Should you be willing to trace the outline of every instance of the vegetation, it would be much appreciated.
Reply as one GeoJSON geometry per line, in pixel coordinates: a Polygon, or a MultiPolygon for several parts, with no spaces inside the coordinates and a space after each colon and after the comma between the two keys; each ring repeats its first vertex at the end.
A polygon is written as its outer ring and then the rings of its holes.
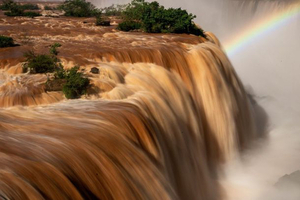
{"type": "Polygon", "coordinates": [[[0,48],[9,47],[15,46],[13,39],[13,38],[5,36],[0,35],[0,48]]]}
{"type": "Polygon", "coordinates": [[[60,70],[62,67],[60,62],[58,58],[56,57],[59,53],[56,48],[62,46],[58,43],[56,43],[50,47],[50,55],[44,54],[37,55],[34,51],[29,51],[25,53],[24,54],[24,58],[25,56],[26,60],[23,66],[23,72],[27,72],[28,71],[33,74],[38,73],[51,73],[60,70]]]}
{"type": "Polygon", "coordinates": [[[60,52],[56,49],[61,46],[61,44],[57,43],[51,45],[49,50],[50,54],[42,54],[38,55],[33,51],[29,51],[24,54],[26,61],[23,67],[23,71],[27,73],[28,69],[30,73],[53,73],[53,78],[45,83],[45,87],[46,91],[61,91],[65,94],[66,98],[71,99],[79,98],[81,95],[85,94],[90,83],[89,79],[84,77],[82,73],[78,72],[79,67],[75,66],[69,70],[65,70],[57,57],[60,52]]]}
{"type": "Polygon", "coordinates": [[[71,99],[79,98],[82,95],[86,94],[87,89],[90,84],[90,82],[88,78],[85,78],[81,72],[78,72],[79,67],[75,66],[69,70],[67,70],[65,76],[66,82],[63,86],[63,93],[65,94],[66,98],[71,99]]]}
{"type": "Polygon", "coordinates": [[[39,8],[37,4],[18,4],[12,0],[3,0],[2,5],[0,7],[1,10],[9,10],[14,7],[18,7],[23,10],[39,10],[39,8]]]}
{"type": "Polygon", "coordinates": [[[92,4],[91,3],[86,1],[87,0],[66,0],[63,4],[59,6],[59,9],[63,10],[65,12],[65,16],[80,17],[91,17],[96,16],[98,15],[100,11],[92,4]]]}
{"type": "Polygon", "coordinates": [[[166,9],[157,2],[155,1],[150,3],[143,0],[133,0],[126,8],[123,12],[124,22],[119,24],[118,29],[124,31],[140,28],[146,32],[151,33],[182,33],[193,34],[199,36],[205,37],[203,30],[197,27],[193,21],[196,17],[195,15],[189,14],[186,10],[182,10],[181,8],[176,9],[172,8],[166,9]]]}
{"type": "Polygon", "coordinates": [[[8,16],[23,16],[24,14],[24,10],[16,3],[12,1],[7,1],[6,3],[2,5],[2,6],[6,7],[4,8],[10,12],[5,12],[4,14],[8,16]]]}
{"type": "Polygon", "coordinates": [[[124,10],[126,9],[127,5],[128,4],[120,5],[116,5],[114,4],[108,7],[102,8],[101,11],[103,14],[103,15],[108,16],[121,16],[124,10]]]}
{"type": "Polygon", "coordinates": [[[3,13],[7,16],[11,16],[9,17],[14,16],[21,16],[33,18],[39,16],[41,16],[41,14],[37,12],[28,11],[26,12],[20,11],[22,12],[16,11],[18,12],[12,11],[14,12],[7,12],[3,13]]]}
{"type": "Polygon", "coordinates": [[[25,10],[35,10],[39,9],[37,5],[31,4],[26,4],[22,5],[18,4],[11,0],[5,0],[2,5],[1,8],[3,10],[8,10],[4,14],[8,16],[21,16],[30,17],[32,18],[37,16],[41,16],[41,14],[37,12],[27,11],[26,13],[25,10]]]}
{"type": "Polygon", "coordinates": [[[2,5],[0,5],[0,9],[3,10],[8,10],[12,7],[10,6],[13,6],[13,4],[17,4],[12,0],[3,0],[2,3],[2,5]]]}
{"type": "Polygon", "coordinates": [[[141,28],[142,24],[140,22],[132,21],[125,21],[123,22],[118,25],[118,29],[119,29],[126,32],[133,30],[137,30],[141,28]]]}
{"type": "Polygon", "coordinates": [[[24,10],[39,10],[40,9],[37,4],[24,4],[22,5],[18,5],[24,10]]]}
{"type": "Polygon", "coordinates": [[[61,45],[60,43],[54,43],[54,44],[50,46],[50,50],[49,51],[51,55],[53,55],[57,56],[59,52],[57,49],[57,48],[62,46],[61,45]]]}
{"type": "Polygon", "coordinates": [[[29,70],[31,74],[32,73],[49,73],[54,72],[57,67],[57,64],[53,56],[44,54],[38,55],[33,51],[29,51],[25,53],[24,56],[26,58],[26,62],[23,66],[23,71],[25,72],[29,70]]]}

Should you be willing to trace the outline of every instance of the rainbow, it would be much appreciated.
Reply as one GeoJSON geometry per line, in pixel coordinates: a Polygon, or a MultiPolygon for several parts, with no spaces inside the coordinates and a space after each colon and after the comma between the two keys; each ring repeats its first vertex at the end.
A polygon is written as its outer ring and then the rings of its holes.
{"type": "Polygon", "coordinates": [[[251,43],[255,39],[262,36],[264,34],[268,32],[278,28],[286,23],[295,16],[300,13],[300,3],[295,3],[288,8],[284,10],[271,15],[267,17],[262,21],[260,21],[251,26],[244,30],[236,36],[235,35],[234,39],[224,43],[224,48],[225,51],[229,57],[233,55],[244,47],[251,43]]]}

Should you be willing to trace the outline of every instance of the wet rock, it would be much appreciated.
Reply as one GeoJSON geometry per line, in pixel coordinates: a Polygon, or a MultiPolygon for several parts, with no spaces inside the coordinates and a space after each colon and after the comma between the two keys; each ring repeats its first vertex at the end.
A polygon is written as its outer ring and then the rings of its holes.
{"type": "Polygon", "coordinates": [[[110,26],[110,24],[111,26],[110,21],[105,20],[103,21],[97,22],[96,25],[99,26],[110,26]]]}
{"type": "Polygon", "coordinates": [[[263,199],[282,200],[299,200],[300,198],[300,189],[299,191],[300,185],[300,171],[296,171],[291,174],[281,177],[275,185],[275,190],[274,190],[266,195],[269,196],[263,199]]]}
{"type": "Polygon", "coordinates": [[[94,74],[99,74],[100,70],[96,67],[91,68],[91,71],[90,72],[94,74]]]}
{"type": "Polygon", "coordinates": [[[63,86],[66,82],[66,80],[64,79],[53,79],[55,80],[50,80],[45,83],[45,91],[62,91],[63,87],[63,86]]]}

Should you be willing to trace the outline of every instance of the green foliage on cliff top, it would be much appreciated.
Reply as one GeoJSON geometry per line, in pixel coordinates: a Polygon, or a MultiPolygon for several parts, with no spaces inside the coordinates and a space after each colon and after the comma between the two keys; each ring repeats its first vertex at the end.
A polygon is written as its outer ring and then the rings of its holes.
{"type": "Polygon", "coordinates": [[[91,3],[86,1],[87,0],[66,0],[63,4],[59,6],[59,9],[63,10],[65,12],[65,16],[80,17],[89,17],[96,16],[98,15],[100,11],[91,3]]]}
{"type": "MultiPolygon", "coordinates": [[[[123,13],[123,18],[128,25],[128,22],[133,23],[133,22],[140,23],[140,27],[146,32],[151,33],[182,33],[193,34],[199,36],[205,37],[203,30],[197,27],[193,21],[196,17],[196,16],[187,12],[187,11],[180,8],[175,9],[173,8],[166,9],[157,2],[155,1],[150,3],[143,0],[133,0],[126,8],[123,13]]],[[[123,31],[124,24],[121,23],[118,28],[123,31]]],[[[128,27],[129,26],[125,26],[125,32],[128,27]]]]}

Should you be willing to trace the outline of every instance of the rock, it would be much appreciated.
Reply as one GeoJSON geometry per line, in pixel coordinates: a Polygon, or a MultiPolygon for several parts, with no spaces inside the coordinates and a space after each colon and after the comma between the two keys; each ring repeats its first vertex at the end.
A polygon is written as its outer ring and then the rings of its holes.
{"type": "Polygon", "coordinates": [[[279,180],[275,185],[275,186],[280,188],[285,187],[286,187],[292,184],[293,185],[298,185],[299,188],[300,186],[300,171],[298,171],[300,170],[296,171],[291,174],[287,175],[287,174],[279,179],[279,180]]]}
{"type": "Polygon", "coordinates": [[[100,70],[96,67],[91,68],[91,71],[90,72],[94,74],[99,74],[100,70]]]}
{"type": "Polygon", "coordinates": [[[106,21],[100,21],[95,24],[98,26],[110,26],[110,21],[104,20],[106,21]]]}
{"type": "Polygon", "coordinates": [[[45,91],[62,91],[63,87],[63,86],[66,82],[66,80],[64,79],[53,79],[55,80],[50,80],[45,83],[45,91]]]}
{"type": "Polygon", "coordinates": [[[296,171],[291,174],[281,177],[275,185],[274,190],[273,190],[267,195],[269,196],[263,199],[282,200],[284,199],[287,200],[299,200],[300,198],[300,189],[299,191],[300,185],[300,171],[296,171]]]}

